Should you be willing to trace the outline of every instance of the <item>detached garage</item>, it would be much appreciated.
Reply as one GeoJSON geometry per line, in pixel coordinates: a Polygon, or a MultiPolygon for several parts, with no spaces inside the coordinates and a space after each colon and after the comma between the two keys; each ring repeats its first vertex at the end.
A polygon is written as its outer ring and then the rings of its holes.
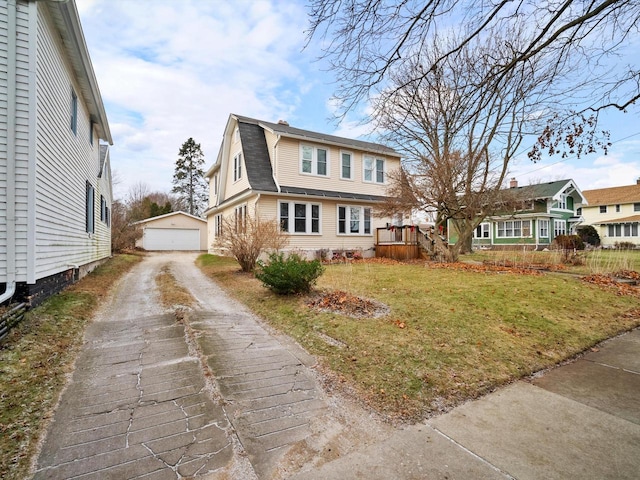
{"type": "Polygon", "coordinates": [[[182,212],[175,212],[137,222],[135,224],[142,227],[143,233],[142,237],[136,241],[136,246],[148,251],[165,251],[169,250],[188,251],[196,251],[207,250],[207,223],[204,219],[182,212]]]}

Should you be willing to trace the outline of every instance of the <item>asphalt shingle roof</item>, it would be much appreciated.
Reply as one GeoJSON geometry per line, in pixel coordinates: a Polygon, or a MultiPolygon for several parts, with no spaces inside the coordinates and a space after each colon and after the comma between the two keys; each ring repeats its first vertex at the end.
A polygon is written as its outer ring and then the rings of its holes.
{"type": "Polygon", "coordinates": [[[566,179],[557,181],[512,188],[506,190],[517,192],[521,192],[523,198],[531,199],[542,198],[550,198],[557,194],[561,188],[571,181],[570,179],[566,179]]]}
{"type": "Polygon", "coordinates": [[[274,178],[265,136],[263,128],[256,124],[239,121],[238,125],[243,151],[246,170],[247,178],[252,189],[261,191],[276,192],[277,188],[274,178]]]}
{"type": "Polygon", "coordinates": [[[292,127],[286,124],[269,122],[255,119],[238,115],[234,115],[241,123],[261,125],[277,133],[286,136],[300,137],[321,142],[332,143],[368,151],[386,154],[394,156],[400,157],[400,154],[391,148],[381,144],[335,136],[292,127]]]}
{"type": "Polygon", "coordinates": [[[633,184],[635,185],[588,190],[584,191],[583,194],[587,199],[590,206],[609,205],[617,204],[634,203],[640,202],[640,184],[633,184]]]}

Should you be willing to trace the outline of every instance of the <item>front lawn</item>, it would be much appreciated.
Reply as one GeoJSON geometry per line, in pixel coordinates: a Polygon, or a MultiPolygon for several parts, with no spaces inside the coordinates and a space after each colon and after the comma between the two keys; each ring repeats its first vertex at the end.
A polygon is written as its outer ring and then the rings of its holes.
{"type": "Polygon", "coordinates": [[[310,297],[282,297],[274,295],[250,275],[240,273],[234,260],[203,254],[198,262],[202,269],[231,294],[246,304],[271,325],[295,338],[312,354],[317,355],[331,382],[349,387],[344,391],[355,391],[361,400],[392,419],[417,420],[489,391],[494,388],[553,365],[588,349],[600,341],[640,324],[638,297],[622,296],[567,275],[532,275],[479,271],[441,265],[374,262],[328,265],[317,286],[322,291],[338,290],[381,302],[390,307],[390,314],[379,318],[353,318],[310,308],[310,297]]]}

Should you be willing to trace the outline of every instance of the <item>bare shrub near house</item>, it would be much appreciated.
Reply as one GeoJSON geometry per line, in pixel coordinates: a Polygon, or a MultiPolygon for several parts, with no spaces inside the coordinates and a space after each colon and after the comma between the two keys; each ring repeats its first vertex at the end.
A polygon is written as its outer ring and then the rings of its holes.
{"type": "Polygon", "coordinates": [[[244,272],[251,272],[255,269],[256,263],[261,254],[282,249],[288,244],[288,239],[282,232],[277,220],[267,220],[261,219],[257,216],[246,215],[242,216],[238,215],[234,217],[227,217],[223,218],[221,240],[222,244],[237,261],[244,272]]]}

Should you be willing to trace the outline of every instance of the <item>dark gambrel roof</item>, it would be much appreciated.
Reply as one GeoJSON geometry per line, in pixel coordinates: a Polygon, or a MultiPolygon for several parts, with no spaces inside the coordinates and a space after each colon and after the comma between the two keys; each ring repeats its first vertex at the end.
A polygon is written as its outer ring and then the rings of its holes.
{"type": "Polygon", "coordinates": [[[385,197],[381,196],[344,192],[330,191],[324,190],[301,188],[297,187],[281,186],[280,193],[296,195],[303,195],[339,199],[344,199],[379,202],[385,199],[385,197]]]}
{"type": "Polygon", "coordinates": [[[274,123],[237,115],[233,115],[241,122],[262,125],[278,134],[300,138],[306,138],[310,141],[315,141],[327,143],[331,143],[348,147],[400,157],[400,154],[391,148],[381,144],[346,138],[310,131],[292,127],[285,123],[274,123]]]}
{"type": "Polygon", "coordinates": [[[247,178],[252,189],[256,190],[272,192],[277,192],[277,187],[275,183],[267,145],[263,128],[256,124],[239,121],[238,125],[245,162],[247,178]]]}

